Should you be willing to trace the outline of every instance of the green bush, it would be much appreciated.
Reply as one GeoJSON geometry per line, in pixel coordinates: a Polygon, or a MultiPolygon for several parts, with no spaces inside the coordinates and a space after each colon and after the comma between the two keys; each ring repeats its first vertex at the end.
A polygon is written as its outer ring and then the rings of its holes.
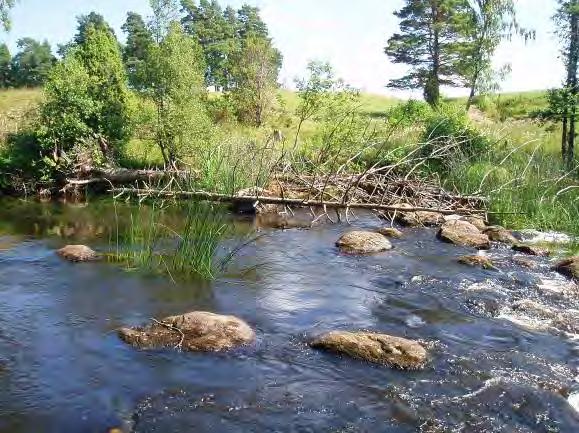
{"type": "Polygon", "coordinates": [[[410,100],[405,103],[397,105],[389,110],[386,115],[387,120],[389,124],[404,127],[411,127],[423,124],[432,114],[432,109],[426,102],[415,100],[410,100]]]}
{"type": "Polygon", "coordinates": [[[489,148],[492,142],[471,124],[464,109],[450,104],[440,106],[426,118],[422,140],[422,155],[433,159],[428,166],[437,171],[448,171],[459,160],[474,160],[489,148]]]}
{"type": "Polygon", "coordinates": [[[36,134],[32,131],[26,131],[9,135],[6,140],[5,146],[0,155],[0,191],[5,191],[10,193],[23,194],[34,192],[38,187],[48,183],[52,180],[53,174],[52,166],[50,160],[43,157],[43,151],[36,134]]]}

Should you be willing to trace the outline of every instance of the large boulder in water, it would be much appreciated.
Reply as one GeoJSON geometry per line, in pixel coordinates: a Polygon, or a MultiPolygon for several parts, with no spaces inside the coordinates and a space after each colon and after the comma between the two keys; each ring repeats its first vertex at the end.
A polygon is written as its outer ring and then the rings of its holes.
{"type": "Polygon", "coordinates": [[[95,251],[88,247],[83,245],[68,245],[56,251],[58,255],[67,260],[73,262],[85,262],[94,261],[99,259],[99,255],[95,251]]]}
{"type": "Polygon", "coordinates": [[[207,312],[192,312],[183,315],[173,316],[154,322],[148,326],[135,328],[122,328],[118,330],[119,337],[127,343],[141,349],[177,348],[186,351],[197,351],[212,352],[221,351],[249,344],[255,339],[255,333],[247,323],[240,319],[233,316],[219,315],[207,312]]]}
{"type": "Polygon", "coordinates": [[[417,342],[403,338],[382,334],[366,332],[356,332],[334,331],[323,335],[315,339],[310,343],[311,347],[327,350],[378,364],[388,365],[402,369],[418,369],[423,367],[427,359],[427,352],[423,346],[417,342]]]}
{"type": "Polygon", "coordinates": [[[558,272],[570,278],[572,278],[579,282],[579,256],[576,256],[560,261],[554,265],[553,269],[558,272]]]}
{"type": "Polygon", "coordinates": [[[444,224],[437,235],[441,240],[461,246],[473,247],[479,249],[490,249],[490,242],[489,238],[486,234],[482,234],[474,225],[462,220],[457,220],[453,221],[450,221],[444,224]]]}
{"type": "Polygon", "coordinates": [[[336,246],[340,248],[344,251],[353,254],[367,254],[376,253],[392,249],[393,247],[386,237],[381,234],[376,232],[360,231],[351,231],[341,236],[339,240],[336,242],[336,246]]]}
{"type": "Polygon", "coordinates": [[[511,231],[499,226],[493,226],[485,229],[483,233],[487,235],[491,241],[505,243],[511,245],[518,243],[518,240],[514,236],[511,231]]]}

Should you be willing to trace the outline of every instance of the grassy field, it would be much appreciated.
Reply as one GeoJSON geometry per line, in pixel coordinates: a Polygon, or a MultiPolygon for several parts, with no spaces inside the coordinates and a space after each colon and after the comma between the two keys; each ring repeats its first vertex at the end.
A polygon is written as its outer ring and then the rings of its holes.
{"type": "MultiPolygon", "coordinates": [[[[546,91],[542,90],[535,91],[508,93],[503,93],[478,97],[476,99],[474,105],[478,108],[488,117],[496,121],[517,120],[523,120],[527,119],[537,112],[547,107],[546,91]]],[[[462,104],[466,104],[466,98],[454,98],[449,100],[462,104]]]]}
{"type": "Polygon", "coordinates": [[[37,107],[42,99],[42,91],[39,89],[11,89],[0,91],[0,146],[6,134],[16,132],[23,118],[28,111],[37,107]]]}

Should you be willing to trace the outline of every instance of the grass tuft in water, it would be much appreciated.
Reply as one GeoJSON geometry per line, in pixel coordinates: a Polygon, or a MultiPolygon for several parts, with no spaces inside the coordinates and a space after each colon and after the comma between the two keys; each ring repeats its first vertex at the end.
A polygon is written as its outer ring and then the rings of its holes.
{"type": "Polygon", "coordinates": [[[155,202],[149,205],[140,205],[131,212],[128,228],[121,228],[117,217],[117,235],[114,244],[115,253],[109,256],[111,260],[125,264],[129,270],[143,270],[149,272],[168,275],[173,281],[193,278],[213,279],[218,271],[216,264],[216,254],[221,241],[227,233],[228,227],[225,223],[224,215],[220,210],[209,204],[192,202],[183,206],[184,218],[170,218],[165,212],[164,204],[155,202]]]}

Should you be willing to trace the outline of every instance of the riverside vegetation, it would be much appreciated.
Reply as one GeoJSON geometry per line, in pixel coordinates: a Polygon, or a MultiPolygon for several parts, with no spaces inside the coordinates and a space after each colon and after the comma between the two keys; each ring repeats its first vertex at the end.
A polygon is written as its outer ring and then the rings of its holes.
{"type": "MultiPolygon", "coordinates": [[[[569,107],[554,106],[555,92],[514,95],[480,96],[482,75],[491,73],[489,59],[507,27],[532,40],[532,32],[508,24],[516,20],[510,1],[482,1],[483,9],[451,9],[440,0],[441,13],[458,21],[445,20],[452,41],[441,47],[440,57],[452,59],[452,67],[414,81],[405,78],[391,82],[392,87],[424,87],[427,103],[362,94],[335,77],[330,65],[312,61],[304,77],[296,80],[296,92],[280,90],[276,80],[283,60],[256,8],[221,9],[217,2],[153,1],[150,20],[130,12],[123,27],[127,44],[120,45],[113,30],[97,12],[79,18],[77,34],[71,42],[59,49],[61,60],[50,58],[52,68],[41,64],[43,89],[9,89],[0,93],[2,116],[0,136],[0,188],[5,194],[52,196],[82,192],[96,181],[114,182],[114,178],[94,174],[122,168],[176,173],[153,183],[149,174],[136,179],[137,186],[169,192],[186,190],[233,196],[245,188],[276,189],[277,173],[299,179],[363,173],[386,173],[405,180],[435,183],[450,193],[489,200],[484,206],[492,222],[515,229],[530,228],[579,235],[578,163],[574,155],[569,159],[568,133],[569,107]],[[438,85],[452,83],[444,77],[470,78],[471,94],[467,100],[442,100],[438,85]],[[466,19],[475,30],[486,22],[493,36],[469,33],[455,23],[466,19]],[[559,155],[561,128],[565,128],[563,160],[559,155]],[[458,46],[468,48],[457,61],[458,46]]],[[[212,276],[211,259],[223,230],[220,212],[196,206],[180,234],[155,222],[160,205],[154,205],[150,219],[135,217],[135,228],[131,231],[135,248],[116,254],[132,266],[165,267],[169,273],[191,269],[204,276],[212,276]],[[178,252],[171,260],[154,250],[171,233],[180,237],[178,252]]],[[[391,39],[385,52],[398,62],[420,50],[420,42],[406,38],[408,17],[424,18],[411,0],[397,15],[402,20],[401,32],[391,39]]],[[[574,23],[575,11],[564,3],[559,11],[558,29],[574,23]]],[[[3,86],[14,86],[17,60],[5,63],[11,74],[3,86]]],[[[431,65],[441,59],[417,57],[410,65],[431,65]]],[[[336,193],[324,183],[321,202],[336,193]]],[[[427,31],[428,23],[418,20],[414,31],[427,31]]],[[[29,58],[27,45],[17,59],[29,58]]]]}
{"type": "MultiPolygon", "coordinates": [[[[503,71],[492,71],[492,55],[501,41],[518,35],[532,41],[534,32],[519,26],[511,0],[407,0],[397,14],[401,27],[384,49],[394,62],[408,64],[408,75],[391,81],[389,87],[423,90],[425,102],[363,94],[335,76],[330,64],[313,61],[291,91],[279,88],[278,77],[283,59],[256,7],[221,8],[216,1],[151,0],[152,17],[130,13],[122,28],[127,40],[122,45],[104,18],[95,12],[79,18],[76,37],[34,68],[30,51],[48,46],[29,42],[10,62],[0,46],[0,78],[7,89],[0,92],[0,193],[46,201],[2,199],[0,237],[0,286],[6,308],[0,309],[0,322],[13,322],[0,342],[0,383],[6,366],[9,387],[0,387],[0,400],[8,404],[0,420],[27,432],[45,428],[105,431],[215,431],[325,430],[346,431],[414,427],[419,431],[465,430],[474,424],[483,431],[523,430],[572,431],[578,424],[575,354],[570,346],[579,333],[579,260],[573,240],[579,239],[579,162],[575,153],[579,19],[577,1],[560,1],[556,23],[563,35],[568,73],[563,89],[509,96],[490,92],[503,71]],[[440,95],[444,84],[469,88],[467,99],[445,99],[440,95]],[[537,229],[568,241],[547,246],[522,229],[537,229]],[[17,79],[28,67],[43,88],[20,88],[31,82],[17,79]],[[62,238],[91,244],[53,248],[62,238]],[[118,272],[118,264],[146,275],[118,272]],[[12,343],[31,350],[22,358],[12,343]],[[235,397],[231,403],[221,403],[230,391],[235,397]],[[61,198],[75,206],[55,204],[61,198]]],[[[0,22],[14,1],[0,1],[0,22]]]]}

